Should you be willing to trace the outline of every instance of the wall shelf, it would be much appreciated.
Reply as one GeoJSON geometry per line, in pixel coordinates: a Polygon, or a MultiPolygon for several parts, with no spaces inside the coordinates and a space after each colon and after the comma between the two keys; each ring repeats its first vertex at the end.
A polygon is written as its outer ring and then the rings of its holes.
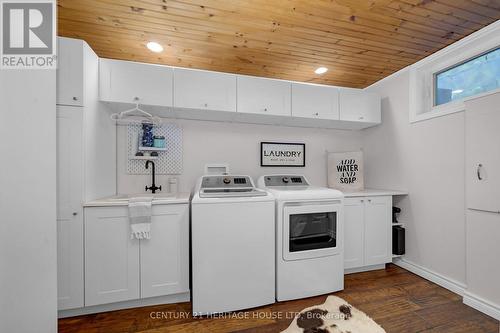
{"type": "Polygon", "coordinates": [[[404,227],[405,225],[405,223],[392,223],[392,226],[399,226],[404,227]]]}
{"type": "Polygon", "coordinates": [[[134,160],[157,160],[158,158],[158,156],[131,156],[133,157],[129,157],[129,159],[134,160]]]}
{"type": "Polygon", "coordinates": [[[139,146],[138,149],[140,151],[166,151],[169,149],[165,147],[166,148],[151,147],[139,146]]]}
{"type": "Polygon", "coordinates": [[[393,260],[395,258],[400,258],[404,256],[404,253],[403,255],[399,255],[393,254],[392,256],[393,260]]]}

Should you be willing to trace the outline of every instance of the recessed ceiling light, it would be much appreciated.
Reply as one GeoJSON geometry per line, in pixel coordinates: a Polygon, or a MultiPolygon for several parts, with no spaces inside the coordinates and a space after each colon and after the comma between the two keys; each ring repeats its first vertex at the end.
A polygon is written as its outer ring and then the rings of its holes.
{"type": "Polygon", "coordinates": [[[318,67],[314,72],[317,74],[323,74],[327,72],[328,70],[328,68],[324,67],[318,67]]]}
{"type": "Polygon", "coordinates": [[[163,46],[156,42],[152,42],[152,41],[146,44],[147,47],[150,51],[158,53],[163,51],[163,46]]]}

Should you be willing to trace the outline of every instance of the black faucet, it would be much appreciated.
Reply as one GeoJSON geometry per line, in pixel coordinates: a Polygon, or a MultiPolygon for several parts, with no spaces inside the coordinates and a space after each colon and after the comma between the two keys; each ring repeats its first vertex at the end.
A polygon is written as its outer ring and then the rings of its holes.
{"type": "Polygon", "coordinates": [[[155,184],[155,165],[153,161],[149,160],[147,160],[145,166],[146,170],[147,168],[148,170],[150,162],[152,165],[152,183],[151,187],[146,186],[145,189],[146,191],[151,190],[153,194],[156,193],[156,190],[162,190],[162,188],[161,186],[157,187],[155,184]]]}

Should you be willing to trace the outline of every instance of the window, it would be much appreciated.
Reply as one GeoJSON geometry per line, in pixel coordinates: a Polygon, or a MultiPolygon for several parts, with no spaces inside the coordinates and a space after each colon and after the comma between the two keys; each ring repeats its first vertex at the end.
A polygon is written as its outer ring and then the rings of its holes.
{"type": "Polygon", "coordinates": [[[464,98],[496,89],[500,87],[500,47],[484,54],[452,67],[437,73],[434,76],[434,105],[436,106],[447,103],[464,99],[464,98]]]}
{"type": "Polygon", "coordinates": [[[410,66],[409,71],[409,119],[411,123],[423,121],[464,111],[466,107],[466,100],[481,95],[500,91],[500,20],[483,28],[410,66]]]}

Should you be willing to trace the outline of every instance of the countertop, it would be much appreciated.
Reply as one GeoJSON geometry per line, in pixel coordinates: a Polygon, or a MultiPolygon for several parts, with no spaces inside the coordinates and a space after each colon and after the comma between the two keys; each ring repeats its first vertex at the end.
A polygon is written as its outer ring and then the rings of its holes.
{"type": "Polygon", "coordinates": [[[153,197],[152,205],[156,205],[179,204],[189,204],[190,197],[190,193],[179,193],[175,194],[165,193],[159,193],[157,194],[143,194],[117,195],[94,200],[84,203],[83,207],[95,207],[118,206],[128,206],[128,199],[132,197],[153,197]]]}
{"type": "Polygon", "coordinates": [[[345,197],[347,198],[354,197],[377,196],[391,196],[404,195],[408,195],[408,192],[404,191],[395,190],[379,189],[371,189],[367,188],[363,190],[355,192],[343,192],[345,197]]]}

